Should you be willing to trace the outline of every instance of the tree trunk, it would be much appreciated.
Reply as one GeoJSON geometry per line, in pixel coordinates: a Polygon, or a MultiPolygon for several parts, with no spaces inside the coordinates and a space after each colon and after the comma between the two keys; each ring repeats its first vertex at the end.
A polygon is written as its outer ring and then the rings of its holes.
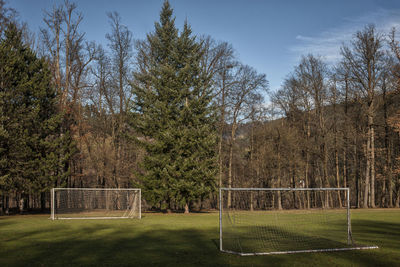
{"type": "Polygon", "coordinates": [[[254,192],[252,191],[250,191],[250,211],[254,211],[254,192]]]}
{"type": "Polygon", "coordinates": [[[220,133],[220,138],[218,146],[219,163],[219,188],[223,187],[222,186],[223,167],[222,149],[222,143],[223,133],[220,133]]]}
{"type": "Polygon", "coordinates": [[[219,185],[220,189],[222,187],[223,167],[222,147],[225,118],[225,75],[224,75],[222,83],[223,81],[221,92],[221,111],[220,126],[219,141],[218,145],[219,165],[219,185]]]}
{"type": "Polygon", "coordinates": [[[392,145],[390,141],[389,145],[388,158],[389,164],[389,168],[388,170],[389,174],[387,178],[388,180],[389,200],[389,208],[392,208],[393,206],[393,184],[392,167],[392,162],[391,157],[392,145]]]}
{"type": "MultiPolygon", "coordinates": [[[[310,159],[309,160],[309,156],[310,158],[308,148],[307,149],[306,154],[306,158],[305,175],[305,187],[307,188],[311,187],[309,185],[309,163],[310,159]]],[[[311,135],[310,122],[310,118],[308,118],[307,127],[307,141],[309,140],[311,135]]],[[[310,191],[306,191],[307,199],[307,209],[310,209],[310,191]]],[[[310,113],[309,111],[308,114],[310,113]]],[[[308,146],[308,141],[307,144],[308,146]]]]}
{"type": "MultiPolygon", "coordinates": [[[[295,177],[295,166],[292,165],[295,165],[291,162],[288,164],[290,165],[289,170],[289,174],[291,177],[292,188],[296,188],[295,177]]],[[[296,200],[296,191],[292,191],[293,197],[293,207],[294,209],[298,209],[298,204],[296,200]]]]}
{"type": "Polygon", "coordinates": [[[374,208],[376,207],[375,202],[375,133],[373,123],[373,118],[374,117],[370,116],[371,122],[371,152],[370,150],[371,156],[371,182],[370,180],[371,188],[371,193],[370,191],[371,199],[371,207],[374,208]]]}
{"type": "MultiPolygon", "coordinates": [[[[67,22],[67,28],[66,32],[67,34],[65,38],[65,85],[63,97],[63,105],[65,109],[67,101],[69,89],[70,73],[70,67],[71,69],[70,62],[70,46],[71,42],[70,37],[70,20],[65,22],[67,22]]],[[[71,14],[69,14],[69,19],[71,19],[71,14]]]]}
{"type": "Polygon", "coordinates": [[[371,142],[370,133],[370,128],[368,129],[367,140],[367,144],[365,150],[367,151],[365,152],[366,158],[366,166],[364,192],[364,197],[363,206],[364,208],[368,208],[369,196],[370,182],[370,167],[371,169],[370,162],[370,140],[371,142]]]}
{"type": "Polygon", "coordinates": [[[204,202],[203,204],[204,200],[204,196],[202,195],[201,194],[200,199],[199,211],[202,211],[203,209],[203,208],[204,202]]]}
{"type": "Polygon", "coordinates": [[[4,213],[5,200],[5,196],[3,194],[0,199],[0,215],[1,217],[4,213]]]}
{"type": "Polygon", "coordinates": [[[40,208],[43,213],[46,208],[46,196],[45,192],[41,192],[40,195],[40,203],[41,207],[40,208]]]}
{"type": "MultiPolygon", "coordinates": [[[[281,158],[280,147],[278,144],[278,154],[277,152],[278,160],[278,177],[277,181],[279,189],[281,186],[281,158]]],[[[278,191],[278,210],[282,210],[282,206],[281,191],[278,191]]]]}
{"type": "MultiPolygon", "coordinates": [[[[337,188],[340,188],[340,179],[339,160],[339,155],[337,141],[337,137],[336,122],[336,118],[334,118],[335,122],[334,131],[334,138],[335,156],[335,160],[336,178],[336,184],[337,188]]],[[[337,192],[337,196],[339,204],[339,207],[342,208],[341,192],[339,189],[337,192]]],[[[334,108],[334,112],[336,112],[335,110],[334,108]]]]}
{"type": "Polygon", "coordinates": [[[55,63],[55,81],[59,95],[61,98],[59,104],[60,111],[64,112],[64,91],[62,91],[61,78],[60,56],[60,28],[56,29],[55,40],[56,38],[56,44],[55,63]]]}
{"type": "Polygon", "coordinates": [[[7,215],[9,215],[9,207],[10,205],[9,200],[9,196],[10,195],[6,194],[4,200],[4,213],[7,215]]]}
{"type": "Polygon", "coordinates": [[[189,214],[189,207],[188,203],[185,203],[184,212],[185,214],[189,214]]]}
{"type": "Polygon", "coordinates": [[[357,137],[355,134],[354,141],[354,178],[356,193],[356,207],[359,208],[360,208],[361,204],[361,200],[360,181],[360,175],[359,171],[360,169],[358,157],[357,142],[357,137]]]}
{"type": "Polygon", "coordinates": [[[343,153],[343,186],[346,187],[344,188],[349,187],[348,182],[347,164],[347,155],[346,151],[347,149],[346,145],[345,145],[343,153]]]}
{"type": "Polygon", "coordinates": [[[385,147],[384,151],[385,153],[385,159],[384,170],[383,174],[386,179],[383,180],[382,193],[381,207],[391,207],[392,204],[390,196],[389,197],[390,200],[386,199],[386,192],[388,189],[390,190],[390,185],[392,177],[391,176],[391,169],[390,165],[391,165],[390,149],[389,130],[388,116],[387,105],[386,82],[386,79],[383,79],[382,89],[383,93],[382,92],[383,100],[383,109],[384,121],[385,139],[385,143],[384,141],[385,147]]]}
{"type": "Polygon", "coordinates": [[[20,194],[18,203],[19,211],[20,214],[23,214],[25,205],[25,200],[23,196],[21,195],[23,194],[20,194]]]}
{"type": "MultiPolygon", "coordinates": [[[[339,166],[339,158],[337,148],[335,151],[335,157],[336,173],[336,178],[337,188],[340,188],[340,183],[339,166]]],[[[339,207],[342,208],[341,192],[339,189],[337,192],[337,195],[339,203],[339,207]]]]}
{"type": "MultiPolygon", "coordinates": [[[[234,122],[232,126],[231,135],[231,140],[229,148],[229,154],[228,181],[228,188],[231,188],[232,186],[232,171],[233,153],[233,148],[235,140],[236,130],[236,123],[234,122]]],[[[227,202],[228,208],[230,208],[232,204],[231,196],[231,192],[229,189],[228,194],[228,198],[227,202]]]]}
{"type": "MultiPolygon", "coordinates": [[[[229,147],[229,156],[228,179],[228,188],[231,188],[232,186],[232,169],[233,151],[233,144],[231,143],[229,147]]],[[[228,190],[228,198],[227,203],[229,209],[231,206],[231,192],[232,191],[228,190]]]]}
{"type": "Polygon", "coordinates": [[[344,127],[343,144],[344,149],[343,150],[343,179],[344,187],[349,187],[347,167],[348,165],[347,153],[348,147],[348,136],[347,138],[348,132],[348,127],[349,123],[348,118],[348,79],[346,75],[345,84],[345,111],[344,109],[345,117],[345,123],[344,127]]]}
{"type": "MultiPolygon", "coordinates": [[[[323,182],[323,174],[321,172],[320,166],[316,167],[318,168],[317,178],[319,183],[319,187],[322,188],[324,187],[323,182]]],[[[320,199],[321,203],[321,207],[325,207],[325,199],[324,195],[326,194],[317,194],[317,195],[320,199]]],[[[316,198],[315,201],[315,207],[319,207],[318,206],[317,203],[318,205],[316,198]]]]}
{"type": "MultiPolygon", "coordinates": [[[[306,158],[305,175],[305,187],[308,188],[309,188],[309,178],[308,174],[309,170],[309,155],[307,151],[306,158]]],[[[310,209],[310,191],[306,191],[306,205],[307,209],[310,209]]]]}
{"type": "MultiPolygon", "coordinates": [[[[324,175],[323,173],[325,185],[326,187],[330,187],[329,183],[328,174],[328,152],[326,147],[326,143],[325,142],[323,146],[324,152],[323,169],[324,175]]],[[[325,207],[328,208],[329,208],[329,194],[325,194],[325,207]]]]}

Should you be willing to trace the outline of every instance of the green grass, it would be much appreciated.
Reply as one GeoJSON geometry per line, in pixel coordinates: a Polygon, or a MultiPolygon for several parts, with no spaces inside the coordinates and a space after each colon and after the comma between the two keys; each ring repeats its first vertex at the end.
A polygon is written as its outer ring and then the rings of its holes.
{"type": "Polygon", "coordinates": [[[357,251],[353,251],[322,253],[307,253],[287,255],[255,256],[242,257],[235,255],[225,254],[218,251],[218,213],[192,214],[188,215],[180,214],[145,214],[141,220],[63,220],[53,221],[49,220],[47,215],[0,217],[0,266],[228,266],[264,266],[268,265],[305,266],[400,266],[400,210],[395,208],[390,210],[352,210],[352,221],[354,240],[360,243],[378,245],[380,249],[357,251]]]}

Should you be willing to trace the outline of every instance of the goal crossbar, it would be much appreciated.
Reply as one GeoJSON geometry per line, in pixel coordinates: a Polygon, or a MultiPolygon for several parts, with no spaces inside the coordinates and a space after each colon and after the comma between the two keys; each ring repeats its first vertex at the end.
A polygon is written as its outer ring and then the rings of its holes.
{"type": "Polygon", "coordinates": [[[220,192],[223,191],[349,191],[349,188],[220,188],[220,192]]]}
{"type": "Polygon", "coordinates": [[[219,233],[219,247],[221,252],[239,255],[243,256],[264,255],[269,255],[290,254],[301,253],[324,252],[355,250],[375,249],[379,246],[358,246],[353,243],[352,236],[351,228],[350,207],[350,192],[349,188],[220,188],[219,191],[219,233]],[[255,192],[259,191],[264,192],[268,191],[271,192],[291,192],[298,191],[307,192],[318,191],[322,192],[331,191],[342,191],[345,193],[346,213],[347,239],[347,243],[350,247],[332,248],[308,249],[291,250],[279,251],[257,252],[247,252],[230,250],[223,247],[223,213],[224,209],[223,200],[223,191],[238,192],[255,192]]]}
{"type": "Polygon", "coordinates": [[[142,189],[136,188],[54,188],[51,190],[64,190],[68,191],[69,190],[77,191],[81,190],[86,191],[100,191],[98,190],[105,191],[139,191],[142,189]]]}

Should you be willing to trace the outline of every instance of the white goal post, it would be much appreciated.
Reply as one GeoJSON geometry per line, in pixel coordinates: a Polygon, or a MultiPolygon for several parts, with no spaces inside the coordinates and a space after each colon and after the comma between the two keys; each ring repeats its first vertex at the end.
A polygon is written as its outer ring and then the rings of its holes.
{"type": "Polygon", "coordinates": [[[262,255],[285,254],[309,252],[323,252],[379,248],[377,246],[356,244],[352,235],[351,225],[349,188],[219,188],[219,199],[220,251],[244,256],[251,255],[262,255]]]}
{"type": "Polygon", "coordinates": [[[51,191],[51,215],[50,219],[109,219],[136,218],[141,218],[141,189],[135,188],[53,188],[51,191]]]}

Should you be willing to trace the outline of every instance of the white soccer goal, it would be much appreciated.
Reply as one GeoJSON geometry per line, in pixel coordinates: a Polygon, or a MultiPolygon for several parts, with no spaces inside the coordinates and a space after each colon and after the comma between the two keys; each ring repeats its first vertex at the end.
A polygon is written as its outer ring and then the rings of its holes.
{"type": "Polygon", "coordinates": [[[377,248],[377,246],[363,246],[356,244],[352,237],[350,211],[349,188],[220,188],[220,251],[227,252],[244,256],[251,255],[285,254],[307,252],[322,252],[377,248]]]}
{"type": "Polygon", "coordinates": [[[51,219],[108,219],[131,218],[141,218],[141,189],[135,189],[92,188],[53,188],[51,191],[51,219]]]}

